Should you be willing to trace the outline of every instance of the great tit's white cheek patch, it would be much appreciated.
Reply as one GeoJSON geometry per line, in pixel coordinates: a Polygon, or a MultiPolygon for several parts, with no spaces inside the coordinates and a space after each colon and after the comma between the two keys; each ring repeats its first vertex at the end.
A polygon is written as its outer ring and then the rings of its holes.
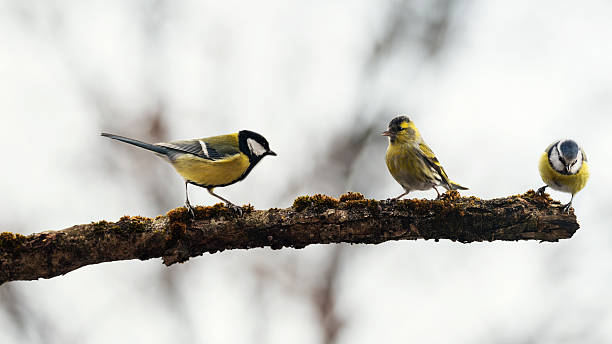
{"type": "Polygon", "coordinates": [[[247,144],[252,154],[256,156],[260,156],[267,152],[267,151],[260,143],[255,140],[251,138],[247,138],[247,144]]]}

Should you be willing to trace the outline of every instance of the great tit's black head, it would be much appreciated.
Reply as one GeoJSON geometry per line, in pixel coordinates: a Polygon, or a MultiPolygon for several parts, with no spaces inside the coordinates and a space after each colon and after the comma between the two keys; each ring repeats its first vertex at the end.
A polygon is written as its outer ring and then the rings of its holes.
{"type": "Polygon", "coordinates": [[[261,135],[252,131],[246,130],[241,130],[239,133],[239,142],[240,150],[245,154],[252,160],[259,160],[265,156],[268,155],[276,156],[277,154],[270,150],[268,141],[261,135]]]}
{"type": "Polygon", "coordinates": [[[553,145],[549,152],[549,160],[554,169],[563,174],[576,174],[581,168],[584,158],[581,150],[578,144],[574,141],[570,139],[558,141],[555,145],[553,145]]]}

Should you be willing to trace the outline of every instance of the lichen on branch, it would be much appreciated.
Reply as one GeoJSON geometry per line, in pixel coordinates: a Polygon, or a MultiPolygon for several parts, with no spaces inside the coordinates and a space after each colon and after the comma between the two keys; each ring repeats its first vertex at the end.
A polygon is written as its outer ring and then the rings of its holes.
{"type": "Polygon", "coordinates": [[[565,215],[559,202],[553,201],[547,195],[541,196],[531,190],[524,194],[489,200],[484,200],[474,197],[462,197],[455,191],[446,192],[439,200],[409,199],[398,201],[365,199],[360,193],[347,193],[336,199],[325,195],[303,196],[296,198],[292,207],[284,209],[255,210],[250,206],[243,206],[242,216],[221,204],[205,207],[195,207],[195,217],[191,218],[185,208],[178,208],[154,219],[124,216],[117,222],[102,221],[74,226],[63,230],[42,232],[26,236],[8,232],[0,233],[0,284],[11,280],[31,280],[61,275],[83,266],[104,262],[134,259],[144,260],[161,256],[165,265],[186,261],[192,257],[232,249],[248,249],[258,247],[277,249],[288,247],[299,249],[311,244],[347,243],[362,244],[376,244],[391,240],[444,239],[465,243],[480,241],[507,240],[527,240],[554,241],[571,238],[579,227],[573,212],[565,215]]]}

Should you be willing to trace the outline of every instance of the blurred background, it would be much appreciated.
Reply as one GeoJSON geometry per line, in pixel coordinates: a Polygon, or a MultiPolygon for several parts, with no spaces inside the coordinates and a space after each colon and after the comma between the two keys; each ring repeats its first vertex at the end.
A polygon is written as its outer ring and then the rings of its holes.
{"type": "MultiPolygon", "coordinates": [[[[324,193],[337,197],[350,189],[371,198],[387,199],[403,192],[383,164],[387,140],[379,135],[396,114],[409,114],[452,178],[471,189],[463,194],[487,198],[507,196],[542,186],[536,163],[547,144],[569,136],[585,147],[593,177],[573,203],[581,228],[572,239],[558,243],[512,242],[462,244],[445,241],[390,242],[379,245],[317,245],[298,250],[253,249],[209,254],[166,268],[160,260],[115,262],[89,266],[50,280],[6,283],[0,287],[0,343],[360,343],[383,342],[452,343],[612,343],[612,243],[609,186],[602,181],[612,174],[610,155],[612,120],[612,3],[603,0],[586,2],[450,0],[201,1],[121,0],[77,1],[0,0],[0,145],[4,148],[0,192],[0,230],[27,234],[129,215],[156,216],[184,203],[183,182],[168,165],[151,154],[98,136],[102,130],[152,142],[210,136],[248,129],[264,134],[279,157],[266,158],[244,181],[217,191],[237,204],[252,203],[256,208],[289,207],[296,195],[324,193]]],[[[217,202],[204,189],[191,187],[192,204],[209,205],[217,202]]],[[[434,191],[412,193],[411,197],[434,198],[434,191]]],[[[552,197],[566,203],[570,196],[552,191],[552,197]]]]}

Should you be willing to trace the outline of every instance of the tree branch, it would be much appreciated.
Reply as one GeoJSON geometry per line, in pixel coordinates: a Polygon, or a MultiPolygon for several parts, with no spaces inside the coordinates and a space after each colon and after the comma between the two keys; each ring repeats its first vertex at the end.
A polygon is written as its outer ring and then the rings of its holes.
{"type": "Polygon", "coordinates": [[[25,236],[8,232],[0,233],[0,284],[11,280],[31,280],[61,275],[86,265],[119,260],[161,258],[167,266],[206,253],[213,253],[229,249],[246,249],[258,247],[277,249],[284,247],[302,248],[311,244],[346,243],[376,244],[391,240],[444,239],[466,243],[477,241],[510,240],[530,240],[553,241],[571,238],[579,226],[573,213],[563,214],[559,203],[546,196],[538,196],[531,189],[526,194],[489,200],[483,200],[473,197],[461,197],[454,191],[445,193],[440,200],[424,200],[380,201],[365,199],[358,193],[349,193],[341,196],[339,200],[322,195],[298,197],[291,208],[284,209],[254,210],[249,206],[243,207],[244,215],[239,215],[221,204],[210,207],[196,207],[196,217],[191,221],[184,208],[178,208],[154,219],[125,216],[117,222],[100,222],[75,226],[59,231],[49,231],[25,236]]]}

